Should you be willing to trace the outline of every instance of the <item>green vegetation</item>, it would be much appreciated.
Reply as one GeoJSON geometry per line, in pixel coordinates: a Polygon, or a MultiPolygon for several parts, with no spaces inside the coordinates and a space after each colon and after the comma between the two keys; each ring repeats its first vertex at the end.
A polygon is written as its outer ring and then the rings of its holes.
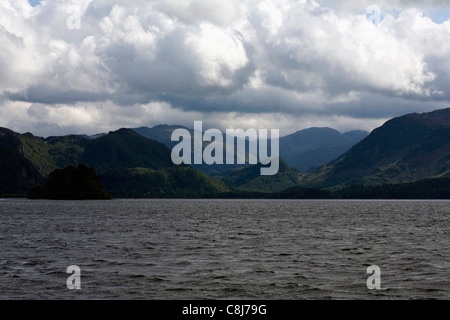
{"type": "Polygon", "coordinates": [[[399,184],[385,184],[377,186],[368,187],[360,186],[353,186],[335,191],[331,191],[313,188],[296,187],[285,190],[281,192],[272,193],[252,191],[250,192],[230,192],[221,194],[219,198],[240,198],[263,199],[450,199],[450,178],[436,178],[423,180],[411,183],[399,184]]]}
{"type": "Polygon", "coordinates": [[[142,167],[156,170],[174,166],[171,159],[171,150],[161,143],[146,138],[128,129],[122,129],[110,133],[94,140],[89,144],[80,159],[81,163],[85,163],[97,169],[100,174],[119,167],[131,168],[142,167]]]}
{"type": "Polygon", "coordinates": [[[229,191],[229,189],[222,181],[210,177],[200,171],[190,167],[174,167],[155,170],[144,168],[118,168],[107,172],[101,177],[108,191],[118,198],[190,198],[213,197],[221,193],[229,191]]]}
{"type": "Polygon", "coordinates": [[[78,165],[80,158],[89,142],[89,140],[80,136],[73,135],[61,137],[50,137],[46,139],[33,136],[30,132],[23,135],[16,134],[21,144],[24,155],[36,168],[43,177],[49,176],[47,175],[56,169],[65,167],[71,165],[78,165]]]}
{"type": "Polygon", "coordinates": [[[34,166],[24,155],[22,146],[17,136],[10,130],[0,128],[0,196],[18,196],[26,194],[31,187],[36,184],[42,183],[44,180],[38,171],[34,166]]]}
{"type": "Polygon", "coordinates": [[[50,137],[46,139],[36,137],[29,133],[21,135],[4,128],[0,132],[0,178],[0,195],[27,195],[31,198],[75,199],[80,198],[104,198],[103,192],[93,182],[97,179],[85,172],[79,177],[87,177],[89,182],[76,180],[76,165],[83,163],[97,171],[107,186],[109,191],[117,197],[141,198],[146,197],[207,197],[230,190],[220,179],[210,177],[202,172],[187,166],[176,166],[172,163],[170,150],[162,144],[139,135],[131,130],[123,129],[102,136],[94,140],[87,139],[81,136],[50,137]],[[44,185],[47,175],[48,179],[46,186],[37,186],[29,192],[34,185],[44,185]]]}
{"type": "Polygon", "coordinates": [[[337,159],[320,167],[308,174],[302,182],[304,186],[335,189],[349,187],[353,185],[371,186],[385,184],[394,184],[403,183],[438,177],[450,177],[450,109],[442,109],[430,113],[418,114],[410,114],[387,121],[384,125],[376,129],[366,138],[354,146],[347,152],[337,159]]]}
{"type": "Polygon", "coordinates": [[[222,177],[222,180],[235,191],[246,192],[250,192],[254,191],[261,192],[279,192],[290,187],[299,186],[303,177],[303,174],[295,168],[289,167],[281,158],[278,174],[271,176],[261,176],[260,172],[261,164],[254,165],[244,168],[232,170],[230,173],[222,177]]]}
{"type": "Polygon", "coordinates": [[[198,170],[187,166],[175,166],[171,159],[171,151],[163,144],[144,137],[128,129],[122,129],[96,139],[88,146],[81,159],[85,162],[99,170],[106,188],[114,197],[123,198],[190,197],[200,197],[215,194],[229,190],[227,186],[219,180],[210,177],[198,170]]]}
{"type": "Polygon", "coordinates": [[[362,187],[354,186],[333,192],[333,198],[344,199],[450,199],[450,178],[439,178],[435,179],[427,179],[411,183],[397,184],[385,184],[377,186],[367,187],[362,187]]]}
{"type": "Polygon", "coordinates": [[[95,174],[95,169],[82,165],[78,165],[78,167],[70,166],[63,169],[58,169],[50,173],[47,181],[44,186],[34,186],[27,197],[31,199],[43,199],[66,200],[89,200],[112,199],[111,195],[105,191],[103,186],[99,182],[101,178],[95,174]]]}

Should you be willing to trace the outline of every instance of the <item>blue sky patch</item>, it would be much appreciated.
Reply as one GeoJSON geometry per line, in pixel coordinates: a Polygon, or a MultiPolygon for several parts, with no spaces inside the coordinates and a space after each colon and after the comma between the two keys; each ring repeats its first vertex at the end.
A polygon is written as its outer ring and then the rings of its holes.
{"type": "Polygon", "coordinates": [[[28,0],[31,6],[35,7],[36,6],[40,4],[40,0],[28,0]]]}

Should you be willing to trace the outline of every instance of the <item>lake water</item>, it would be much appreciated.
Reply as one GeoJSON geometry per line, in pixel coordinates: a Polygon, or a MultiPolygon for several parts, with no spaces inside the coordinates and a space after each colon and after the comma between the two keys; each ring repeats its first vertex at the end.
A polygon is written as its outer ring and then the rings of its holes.
{"type": "Polygon", "coordinates": [[[450,201],[326,201],[280,200],[125,200],[99,201],[34,201],[22,199],[2,199],[0,203],[0,299],[250,299],[283,300],[322,299],[450,299],[450,201]],[[81,290],[69,290],[66,283],[68,276],[67,267],[73,265],[80,266],[81,290]],[[367,279],[372,276],[366,270],[371,264],[380,268],[381,289],[368,290],[367,279]]]}

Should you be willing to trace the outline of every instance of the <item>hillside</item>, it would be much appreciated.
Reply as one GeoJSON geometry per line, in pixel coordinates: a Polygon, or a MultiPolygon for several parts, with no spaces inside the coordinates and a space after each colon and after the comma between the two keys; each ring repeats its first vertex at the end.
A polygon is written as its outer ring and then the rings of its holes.
{"type": "Polygon", "coordinates": [[[238,191],[278,192],[284,190],[290,187],[299,186],[303,177],[303,174],[295,168],[289,167],[281,158],[278,174],[271,176],[261,176],[260,173],[261,164],[254,165],[244,168],[232,170],[222,177],[222,179],[231,189],[238,191]]]}
{"type": "Polygon", "coordinates": [[[210,177],[200,171],[190,167],[173,167],[156,170],[145,168],[117,168],[104,173],[101,182],[112,195],[117,198],[175,198],[191,198],[210,197],[224,192],[228,192],[229,188],[221,181],[210,177]]]}
{"type": "Polygon", "coordinates": [[[72,135],[57,137],[52,137],[44,138],[35,136],[30,133],[20,134],[5,128],[0,128],[0,173],[1,181],[0,194],[26,194],[32,186],[43,183],[48,175],[53,171],[57,169],[73,165],[74,166],[78,165],[86,147],[90,144],[90,140],[78,135],[72,135]]]}
{"type": "Polygon", "coordinates": [[[154,169],[159,169],[174,166],[171,159],[171,151],[161,143],[146,138],[129,129],[121,129],[107,134],[91,141],[80,158],[80,162],[95,168],[99,174],[118,167],[132,168],[139,167],[154,169]]]}
{"type": "Polygon", "coordinates": [[[324,188],[333,187],[342,187],[354,185],[374,185],[386,183],[403,183],[438,177],[450,177],[450,108],[427,113],[419,114],[415,113],[395,118],[388,121],[382,126],[374,130],[370,135],[337,159],[318,168],[304,178],[304,185],[324,188]]]}
{"type": "Polygon", "coordinates": [[[163,144],[144,137],[129,129],[121,129],[95,139],[86,149],[80,160],[97,169],[102,178],[101,182],[114,197],[124,198],[163,197],[196,197],[228,191],[228,189],[220,180],[209,177],[200,171],[188,166],[175,166],[171,159],[171,151],[163,144]]]}
{"type": "Polygon", "coordinates": [[[44,179],[35,166],[26,158],[23,146],[19,135],[12,131],[4,128],[0,128],[0,195],[16,195],[25,194],[33,185],[42,183],[44,179]]]}

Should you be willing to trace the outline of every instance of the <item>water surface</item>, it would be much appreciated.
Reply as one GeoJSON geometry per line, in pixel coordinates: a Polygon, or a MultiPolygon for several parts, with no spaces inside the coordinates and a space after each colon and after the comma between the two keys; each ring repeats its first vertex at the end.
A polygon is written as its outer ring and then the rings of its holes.
{"type": "Polygon", "coordinates": [[[2,199],[0,203],[0,299],[274,299],[279,300],[322,299],[450,299],[449,243],[450,235],[450,201],[368,201],[240,200],[129,200],[95,201],[35,201],[20,199],[2,199]],[[81,268],[81,290],[69,290],[65,282],[69,276],[65,271],[72,264],[81,268]],[[368,290],[366,283],[369,276],[366,271],[371,264],[381,268],[381,290],[368,290]]]}

